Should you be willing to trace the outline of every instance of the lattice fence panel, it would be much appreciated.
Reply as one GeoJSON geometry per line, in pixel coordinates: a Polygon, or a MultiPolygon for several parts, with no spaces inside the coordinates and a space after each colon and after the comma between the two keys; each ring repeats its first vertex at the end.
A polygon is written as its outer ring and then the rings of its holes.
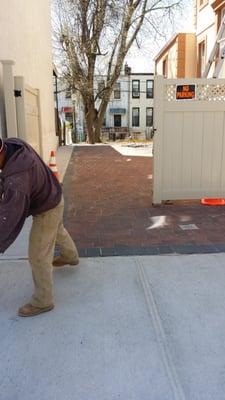
{"type": "MultiPolygon", "coordinates": [[[[196,97],[193,101],[225,101],[225,84],[197,84],[196,87],[196,97]]],[[[165,89],[164,98],[165,100],[170,102],[172,101],[176,101],[176,84],[167,84],[169,85],[165,85],[165,89]]]]}

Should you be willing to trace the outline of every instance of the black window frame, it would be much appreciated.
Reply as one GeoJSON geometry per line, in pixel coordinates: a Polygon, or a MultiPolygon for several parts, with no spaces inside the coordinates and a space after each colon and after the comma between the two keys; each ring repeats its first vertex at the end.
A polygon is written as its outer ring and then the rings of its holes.
{"type": "Polygon", "coordinates": [[[153,115],[154,111],[153,107],[146,107],[146,127],[152,127],[153,125],[153,115]],[[148,118],[151,117],[147,115],[147,111],[150,110],[152,110],[151,120],[151,124],[148,124],[148,118]]]}
{"type": "Polygon", "coordinates": [[[67,99],[71,99],[71,89],[66,89],[65,94],[65,98],[67,99]]]}
{"type": "Polygon", "coordinates": [[[136,99],[140,98],[140,80],[134,79],[136,80],[132,80],[132,98],[136,98],[136,99]],[[134,90],[134,82],[138,82],[138,90],[136,90],[138,91],[134,90]],[[135,96],[135,92],[137,93],[135,96]]]}
{"type": "Polygon", "coordinates": [[[121,99],[121,84],[120,82],[116,82],[114,86],[114,95],[114,99],[119,100],[121,99]],[[115,88],[117,84],[118,86],[119,84],[119,88],[115,88]],[[117,93],[118,93],[118,98],[115,94],[117,93]]]}
{"type": "Polygon", "coordinates": [[[146,81],[146,98],[153,98],[154,96],[154,81],[153,79],[149,79],[147,80],[146,81]],[[148,88],[148,82],[151,82],[152,83],[152,87],[150,88],[148,88]]]}
{"type": "Polygon", "coordinates": [[[140,127],[140,107],[133,107],[132,110],[132,127],[140,127]],[[134,116],[134,110],[138,110],[138,115],[136,116],[134,116]],[[133,122],[135,121],[134,118],[138,118],[138,122],[137,124],[133,122]]]}

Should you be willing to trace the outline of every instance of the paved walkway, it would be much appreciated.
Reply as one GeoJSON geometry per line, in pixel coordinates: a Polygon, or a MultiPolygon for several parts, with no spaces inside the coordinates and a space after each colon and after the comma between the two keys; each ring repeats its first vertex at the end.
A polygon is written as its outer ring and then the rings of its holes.
{"type": "Polygon", "coordinates": [[[204,253],[225,251],[225,207],[216,207],[202,206],[199,202],[182,204],[164,205],[157,207],[152,207],[152,157],[139,157],[123,155],[109,146],[87,146],[75,146],[64,181],[64,186],[66,201],[66,209],[65,222],[78,246],[81,256],[104,256],[115,255],[185,253],[204,253]]]}
{"type": "MultiPolygon", "coordinates": [[[[117,257],[101,257],[81,258],[79,267],[54,269],[55,307],[53,311],[31,318],[19,318],[16,314],[18,307],[28,301],[32,292],[32,274],[28,266],[26,246],[30,220],[14,244],[0,260],[0,400],[113,400],[118,399],[141,400],[224,400],[225,383],[224,374],[225,344],[224,340],[225,322],[225,293],[224,289],[225,275],[225,253],[212,254],[117,257]]],[[[104,190],[94,190],[93,177],[97,166],[101,164],[101,154],[112,155],[105,164],[105,172],[110,180],[110,168],[113,164],[113,157],[120,157],[113,149],[94,146],[97,156],[88,159],[87,155],[90,150],[81,156],[82,148],[76,148],[70,167],[78,166],[69,183],[68,175],[65,182],[67,198],[70,185],[74,197],[77,189],[78,169],[83,165],[86,172],[86,179],[92,188],[95,202],[98,196],[107,199],[107,193],[103,196],[104,190]]],[[[66,208],[71,214],[70,228],[76,222],[74,204],[68,202],[66,208]]],[[[133,171],[146,162],[151,164],[151,159],[136,157],[137,163],[125,161],[133,164],[133,171]]],[[[205,226],[218,215],[201,216],[205,226]]],[[[66,167],[67,152],[66,148],[62,153],[62,165],[66,167]]],[[[84,206],[88,204],[88,198],[83,197],[84,206]]],[[[108,197],[111,192],[109,179],[108,197]]],[[[124,172],[125,168],[119,167],[120,172],[124,172]]],[[[205,212],[210,209],[199,207],[205,212]]],[[[78,199],[82,193],[77,191],[78,199]]],[[[83,205],[80,199],[80,211],[83,205]]],[[[125,189],[121,198],[126,195],[125,189]]]]}

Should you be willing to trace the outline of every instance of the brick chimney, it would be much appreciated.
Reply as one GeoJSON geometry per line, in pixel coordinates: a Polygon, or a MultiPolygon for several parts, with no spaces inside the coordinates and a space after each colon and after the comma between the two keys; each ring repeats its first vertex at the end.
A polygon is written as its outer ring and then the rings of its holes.
{"type": "Polygon", "coordinates": [[[126,62],[124,69],[125,76],[126,75],[132,74],[131,73],[131,69],[126,62]]]}

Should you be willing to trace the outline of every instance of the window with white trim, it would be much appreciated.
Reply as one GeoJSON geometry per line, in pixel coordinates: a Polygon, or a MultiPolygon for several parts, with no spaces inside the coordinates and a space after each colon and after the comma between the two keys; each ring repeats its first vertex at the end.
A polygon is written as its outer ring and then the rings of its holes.
{"type": "Polygon", "coordinates": [[[132,98],[140,98],[140,80],[132,80],[132,98]]]}
{"type": "Polygon", "coordinates": [[[139,127],[140,123],[140,109],[137,107],[133,108],[132,109],[132,126],[135,127],[139,127]]]}
{"type": "Polygon", "coordinates": [[[150,127],[153,126],[153,107],[147,107],[146,110],[146,127],[150,127]]]}
{"type": "Polygon", "coordinates": [[[152,80],[146,80],[146,98],[153,98],[153,93],[154,81],[152,80]]]}
{"type": "Polygon", "coordinates": [[[121,99],[121,86],[120,82],[116,82],[118,83],[115,83],[114,88],[114,99],[121,99]]]}

